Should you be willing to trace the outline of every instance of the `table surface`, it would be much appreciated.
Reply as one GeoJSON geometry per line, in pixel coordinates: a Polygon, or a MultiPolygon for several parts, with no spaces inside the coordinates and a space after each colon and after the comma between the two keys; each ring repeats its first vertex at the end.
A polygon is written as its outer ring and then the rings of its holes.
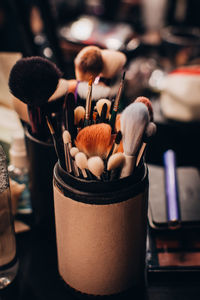
{"type": "MultiPolygon", "coordinates": [[[[0,291],[0,300],[36,300],[57,299],[61,300],[72,299],[84,299],[88,297],[75,292],[65,285],[58,273],[57,268],[57,259],[56,244],[54,238],[49,236],[43,231],[39,229],[33,229],[28,231],[19,233],[16,235],[19,264],[19,269],[16,278],[10,286],[5,289],[0,291]]],[[[135,288],[121,295],[108,297],[115,300],[122,299],[132,299],[155,300],[159,299],[166,300],[180,299],[183,300],[200,299],[200,286],[199,281],[200,277],[199,273],[169,273],[171,272],[160,274],[155,272],[151,273],[147,272],[147,281],[145,287],[135,288]]],[[[99,297],[102,298],[109,298],[107,297],[99,297]]]]}

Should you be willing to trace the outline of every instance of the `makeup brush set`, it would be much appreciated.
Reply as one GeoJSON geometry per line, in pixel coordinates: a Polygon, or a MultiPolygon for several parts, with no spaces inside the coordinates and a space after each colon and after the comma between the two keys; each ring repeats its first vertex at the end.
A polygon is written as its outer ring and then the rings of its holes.
{"type": "Polygon", "coordinates": [[[75,102],[75,98],[73,93],[66,94],[64,108],[64,116],[61,131],[63,146],[56,138],[55,131],[47,116],[47,123],[51,132],[58,157],[61,166],[65,171],[73,176],[82,178],[88,180],[96,180],[107,181],[130,176],[133,172],[134,168],[138,166],[142,160],[147,142],[151,136],[155,134],[156,130],[156,126],[153,122],[153,113],[151,103],[149,99],[144,97],[139,97],[120,114],[118,114],[118,108],[124,83],[125,73],[124,71],[117,95],[113,103],[108,99],[100,99],[96,102],[92,101],[92,79],[88,84],[88,92],[84,107],[75,102]]]}
{"type": "Polygon", "coordinates": [[[62,73],[55,64],[41,57],[28,57],[20,60],[15,64],[10,73],[9,82],[9,87],[12,94],[21,101],[27,104],[32,135],[42,141],[53,141],[57,157],[62,168],[71,175],[89,180],[99,180],[106,181],[126,177],[132,174],[135,168],[142,162],[146,146],[149,139],[156,133],[156,126],[153,122],[153,112],[150,100],[145,97],[139,97],[129,105],[119,114],[118,109],[120,100],[124,86],[125,72],[123,74],[115,100],[101,99],[94,101],[92,99],[93,80],[89,79],[87,96],[85,100],[85,107],[79,104],[76,99],[74,93],[67,93],[64,98],[56,101],[47,101],[55,91],[62,73]]]}

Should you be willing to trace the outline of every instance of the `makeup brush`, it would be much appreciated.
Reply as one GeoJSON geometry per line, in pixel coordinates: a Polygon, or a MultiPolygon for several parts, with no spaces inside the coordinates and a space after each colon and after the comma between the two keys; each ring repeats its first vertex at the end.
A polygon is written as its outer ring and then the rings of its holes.
{"type": "Polygon", "coordinates": [[[75,161],[77,166],[81,171],[84,178],[87,178],[88,177],[86,171],[87,167],[88,169],[88,164],[87,155],[86,157],[85,153],[81,152],[78,152],[75,156],[75,161]]]}
{"type": "MultiPolygon", "coordinates": [[[[156,125],[152,122],[153,120],[153,110],[151,102],[149,99],[149,98],[142,96],[139,97],[138,96],[134,102],[136,103],[139,102],[139,103],[143,103],[145,104],[147,108],[149,113],[150,123],[147,127],[144,135],[147,136],[149,134],[154,135],[156,132],[156,125]]],[[[138,154],[137,157],[136,166],[138,166],[141,159],[145,152],[147,145],[147,143],[145,142],[143,142],[140,149],[138,154]]]]}
{"type": "Polygon", "coordinates": [[[31,56],[33,57],[28,57],[18,60],[11,70],[8,82],[11,94],[25,103],[34,106],[40,106],[45,104],[57,88],[59,78],[61,78],[62,74],[61,72],[55,64],[47,59],[37,56],[31,56]]]}
{"type": "Polygon", "coordinates": [[[102,109],[104,104],[108,105],[107,106],[106,119],[109,119],[110,108],[111,106],[111,101],[107,99],[101,99],[97,101],[96,106],[97,111],[99,116],[101,116],[102,109]]]}
{"type": "Polygon", "coordinates": [[[104,171],[104,163],[101,157],[97,156],[93,156],[88,159],[88,168],[91,173],[96,176],[100,181],[101,178],[100,177],[104,171]]]}
{"type": "Polygon", "coordinates": [[[119,153],[112,154],[109,159],[107,165],[107,170],[110,171],[111,171],[110,180],[112,180],[118,178],[119,174],[116,173],[118,173],[116,169],[118,169],[122,167],[125,161],[125,157],[124,154],[119,152],[119,153]]]}
{"type": "Polygon", "coordinates": [[[170,229],[175,229],[180,227],[181,218],[180,211],[180,207],[178,189],[177,179],[176,168],[176,155],[174,151],[170,149],[166,151],[165,151],[163,155],[164,168],[165,176],[165,183],[166,201],[167,215],[168,225],[170,229]]]}
{"type": "Polygon", "coordinates": [[[91,109],[92,93],[92,87],[93,79],[90,79],[88,85],[88,92],[86,100],[85,114],[84,127],[90,125],[90,117],[91,109]]]}
{"type": "Polygon", "coordinates": [[[115,99],[111,115],[110,122],[109,122],[112,128],[112,133],[114,130],[115,126],[115,122],[118,109],[119,105],[119,103],[123,89],[124,85],[124,81],[126,72],[124,72],[120,83],[118,92],[115,99]]]}
{"type": "Polygon", "coordinates": [[[64,130],[62,135],[64,147],[65,159],[66,171],[69,173],[73,172],[72,171],[72,164],[70,154],[71,142],[71,138],[70,133],[66,130],[64,130]]]}
{"type": "Polygon", "coordinates": [[[70,150],[70,156],[71,154],[72,158],[75,158],[75,156],[79,151],[80,150],[76,147],[72,147],[70,150]]]}
{"type": "Polygon", "coordinates": [[[85,108],[82,106],[77,106],[74,110],[74,124],[77,126],[79,126],[81,120],[84,120],[85,116],[85,108]]]}
{"type": "Polygon", "coordinates": [[[147,108],[145,104],[140,102],[136,103],[133,103],[126,107],[122,113],[120,121],[121,123],[121,127],[123,146],[125,158],[125,163],[122,169],[121,177],[125,177],[131,175],[135,166],[136,159],[136,155],[138,150],[141,145],[143,135],[149,122],[149,113],[147,108]]]}
{"type": "Polygon", "coordinates": [[[99,123],[106,123],[106,119],[107,111],[108,108],[106,103],[104,103],[102,108],[101,113],[99,120],[99,123]]]}
{"type": "Polygon", "coordinates": [[[19,59],[11,70],[8,83],[11,94],[13,95],[21,101],[28,104],[28,109],[31,125],[33,132],[38,138],[45,139],[47,133],[44,106],[48,101],[48,100],[57,88],[58,82],[62,75],[61,71],[57,67],[54,63],[44,58],[36,56],[19,59]]]}
{"type": "Polygon", "coordinates": [[[72,162],[73,172],[75,176],[79,177],[80,173],[79,175],[79,171],[75,161],[75,156],[79,151],[80,150],[76,147],[71,147],[70,150],[70,155],[72,159],[72,162]]]}
{"type": "Polygon", "coordinates": [[[148,124],[143,137],[143,142],[141,147],[138,153],[136,162],[136,166],[138,166],[141,160],[142,156],[144,156],[144,153],[146,149],[147,143],[152,137],[153,136],[156,134],[157,128],[156,124],[152,122],[151,122],[148,124]]]}
{"type": "Polygon", "coordinates": [[[86,127],[81,130],[78,134],[75,141],[75,144],[79,151],[84,152],[88,157],[95,156],[99,156],[102,158],[106,158],[107,154],[112,146],[113,141],[113,137],[111,135],[111,127],[109,124],[101,123],[99,124],[94,124],[86,127]]]}
{"type": "Polygon", "coordinates": [[[121,166],[125,161],[125,157],[123,153],[114,153],[116,154],[112,154],[109,159],[107,165],[107,170],[109,171],[117,168],[121,166]]]}
{"type": "Polygon", "coordinates": [[[65,169],[65,165],[64,163],[65,159],[64,158],[64,154],[61,147],[60,142],[59,144],[58,138],[53,127],[49,117],[46,116],[46,121],[51,134],[53,140],[54,146],[56,153],[58,159],[62,168],[65,169]]]}

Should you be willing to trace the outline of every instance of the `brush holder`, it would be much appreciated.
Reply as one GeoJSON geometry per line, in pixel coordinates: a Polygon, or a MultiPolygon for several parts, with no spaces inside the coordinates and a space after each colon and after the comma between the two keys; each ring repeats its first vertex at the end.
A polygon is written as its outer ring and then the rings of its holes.
{"type": "Polygon", "coordinates": [[[147,167],[143,165],[140,169],[136,169],[134,175],[121,179],[109,182],[92,181],[76,178],[66,173],[57,162],[54,169],[54,177],[53,182],[55,217],[59,274],[68,285],[77,291],[91,295],[109,295],[121,293],[132,287],[144,284],[145,270],[146,236],[147,222],[148,192],[148,172],[147,167]]]}
{"type": "Polygon", "coordinates": [[[44,142],[37,139],[31,135],[28,128],[25,128],[25,140],[27,151],[28,158],[29,162],[29,173],[31,201],[33,212],[33,226],[38,228],[43,229],[47,232],[55,234],[54,202],[53,204],[53,187],[52,183],[53,177],[53,169],[56,162],[57,158],[53,144],[44,142]]]}

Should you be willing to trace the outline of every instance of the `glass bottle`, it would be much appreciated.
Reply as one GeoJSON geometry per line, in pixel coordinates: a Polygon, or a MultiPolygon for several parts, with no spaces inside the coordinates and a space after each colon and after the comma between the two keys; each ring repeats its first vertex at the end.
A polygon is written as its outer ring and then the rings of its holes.
{"type": "Polygon", "coordinates": [[[9,151],[10,165],[9,163],[8,169],[9,175],[11,179],[20,184],[24,184],[25,188],[21,194],[19,199],[18,200],[17,210],[17,214],[28,214],[32,213],[31,201],[30,196],[29,184],[28,165],[27,154],[25,144],[24,137],[25,136],[17,134],[13,136],[13,140],[10,148],[9,151]]]}
{"type": "Polygon", "coordinates": [[[16,252],[16,243],[14,227],[14,219],[12,214],[11,205],[11,201],[9,180],[6,156],[2,146],[0,144],[0,289],[3,289],[13,281],[17,273],[18,267],[18,262],[16,252]]]}

